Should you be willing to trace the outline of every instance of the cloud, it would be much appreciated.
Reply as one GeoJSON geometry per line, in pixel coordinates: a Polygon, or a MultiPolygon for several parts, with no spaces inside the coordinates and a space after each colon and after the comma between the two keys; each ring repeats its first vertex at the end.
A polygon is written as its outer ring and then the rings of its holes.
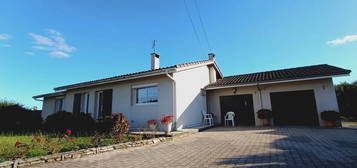
{"type": "Polygon", "coordinates": [[[52,51],[54,52],[51,52],[48,54],[54,57],[61,58],[68,58],[71,56],[66,53],[61,51],[52,51]]]}
{"type": "Polygon", "coordinates": [[[29,35],[36,41],[32,42],[39,45],[52,46],[54,45],[54,41],[53,41],[50,39],[44,36],[38,35],[33,33],[29,33],[29,35]]]}
{"type": "Polygon", "coordinates": [[[0,40],[9,40],[10,39],[10,35],[3,33],[1,34],[0,35],[0,40]]]}
{"type": "Polygon", "coordinates": [[[357,41],[357,35],[347,35],[341,38],[338,38],[334,40],[328,41],[327,44],[332,45],[339,45],[355,41],[357,41]]]}
{"type": "Polygon", "coordinates": [[[37,55],[35,53],[27,51],[28,52],[24,52],[24,54],[31,56],[37,55]]]}
{"type": "Polygon", "coordinates": [[[67,58],[71,57],[70,53],[75,52],[76,48],[68,44],[61,33],[53,29],[46,29],[45,31],[47,34],[47,36],[37,34],[33,33],[28,33],[28,35],[32,37],[34,41],[33,42],[35,45],[31,48],[33,48],[37,50],[43,50],[48,51],[48,55],[58,58],[67,58]]]}

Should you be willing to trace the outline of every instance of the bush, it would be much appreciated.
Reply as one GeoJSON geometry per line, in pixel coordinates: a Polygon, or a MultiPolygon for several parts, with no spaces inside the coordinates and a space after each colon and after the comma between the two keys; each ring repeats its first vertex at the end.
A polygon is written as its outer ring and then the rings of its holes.
{"type": "Polygon", "coordinates": [[[44,124],[44,128],[46,131],[55,132],[62,132],[67,129],[73,130],[73,132],[77,135],[81,134],[82,133],[92,133],[95,127],[95,123],[90,114],[81,113],[77,114],[70,113],[70,112],[61,111],[56,113],[55,113],[47,117],[44,124]]]}
{"type": "Polygon", "coordinates": [[[336,94],[339,106],[339,109],[342,115],[345,117],[353,119],[357,119],[357,105],[356,101],[357,97],[357,82],[352,83],[352,84],[344,82],[335,86],[336,94]]]}
{"type": "Polygon", "coordinates": [[[117,114],[113,114],[112,117],[114,121],[114,123],[112,129],[112,134],[115,136],[120,136],[124,134],[128,134],[129,132],[130,124],[129,122],[125,117],[123,113],[119,113],[117,114]]]}
{"type": "Polygon", "coordinates": [[[18,132],[20,133],[39,130],[41,127],[42,119],[41,115],[41,111],[35,110],[31,110],[24,107],[24,106],[17,103],[10,102],[6,101],[0,101],[0,131],[3,132],[18,132]]]}
{"type": "Polygon", "coordinates": [[[256,113],[258,114],[258,118],[261,119],[268,119],[272,118],[272,111],[268,109],[261,109],[256,113]]]}
{"type": "Polygon", "coordinates": [[[129,121],[126,119],[123,113],[116,113],[109,116],[108,116],[101,120],[97,122],[96,130],[94,135],[92,141],[91,141],[94,146],[100,146],[101,143],[104,138],[108,138],[109,137],[113,139],[115,143],[117,143],[121,142],[123,138],[127,138],[129,133],[130,125],[129,121]]]}
{"type": "Polygon", "coordinates": [[[324,121],[335,122],[340,119],[340,115],[341,116],[339,112],[334,111],[330,110],[331,111],[325,111],[321,113],[321,117],[324,121]]]}
{"type": "Polygon", "coordinates": [[[96,124],[96,131],[103,133],[109,133],[113,132],[113,131],[117,133],[124,132],[128,132],[130,127],[130,124],[128,120],[127,121],[123,113],[116,113],[99,120],[96,124]]]}

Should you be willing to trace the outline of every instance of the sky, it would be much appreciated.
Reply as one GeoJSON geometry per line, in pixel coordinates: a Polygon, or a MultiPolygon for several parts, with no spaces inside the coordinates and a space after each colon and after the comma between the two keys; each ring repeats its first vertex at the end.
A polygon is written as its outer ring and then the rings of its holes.
{"type": "Polygon", "coordinates": [[[153,51],[151,41],[156,40],[156,50],[161,56],[161,66],[168,66],[188,62],[207,59],[207,54],[213,51],[216,55],[218,64],[225,76],[310,65],[321,64],[328,64],[352,70],[351,76],[334,78],[335,85],[343,81],[352,82],[357,80],[357,9],[357,1],[353,0],[338,1],[334,0],[301,0],[297,1],[283,0],[152,0],[117,0],[113,1],[85,0],[59,0],[55,1],[41,0],[24,1],[20,0],[2,0],[0,7],[0,99],[18,102],[28,107],[37,106],[41,109],[42,103],[32,99],[32,96],[52,92],[54,87],[150,69],[150,55],[153,51]]]}

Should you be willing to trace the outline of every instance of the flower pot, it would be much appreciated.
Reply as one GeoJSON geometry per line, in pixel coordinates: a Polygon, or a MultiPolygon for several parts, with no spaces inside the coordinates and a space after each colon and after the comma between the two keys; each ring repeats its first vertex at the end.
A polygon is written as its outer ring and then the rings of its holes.
{"type": "Polygon", "coordinates": [[[169,134],[171,131],[172,127],[172,123],[167,123],[169,124],[163,124],[163,129],[166,134],[169,134]]]}
{"type": "Polygon", "coordinates": [[[324,122],[326,123],[326,127],[336,127],[337,126],[336,123],[337,122],[329,121],[324,122]]]}
{"type": "Polygon", "coordinates": [[[156,125],[154,124],[150,125],[149,126],[150,130],[156,130],[156,125]]]}
{"type": "Polygon", "coordinates": [[[261,119],[263,126],[270,126],[270,124],[269,119],[261,119]]]}

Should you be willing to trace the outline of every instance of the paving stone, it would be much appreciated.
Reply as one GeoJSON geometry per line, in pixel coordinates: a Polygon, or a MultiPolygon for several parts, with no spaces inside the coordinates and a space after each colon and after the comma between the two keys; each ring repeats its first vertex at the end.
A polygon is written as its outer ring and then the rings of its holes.
{"type": "Polygon", "coordinates": [[[201,167],[256,167],[260,168],[267,167],[275,167],[279,168],[298,167],[314,168],[325,167],[357,167],[357,137],[356,130],[350,129],[330,129],[298,127],[248,127],[228,128],[218,127],[168,142],[161,143],[150,146],[146,146],[124,150],[114,151],[82,158],[44,164],[37,166],[40,168],[55,168],[70,167],[77,168],[136,167],[178,167],[201,167]]]}

